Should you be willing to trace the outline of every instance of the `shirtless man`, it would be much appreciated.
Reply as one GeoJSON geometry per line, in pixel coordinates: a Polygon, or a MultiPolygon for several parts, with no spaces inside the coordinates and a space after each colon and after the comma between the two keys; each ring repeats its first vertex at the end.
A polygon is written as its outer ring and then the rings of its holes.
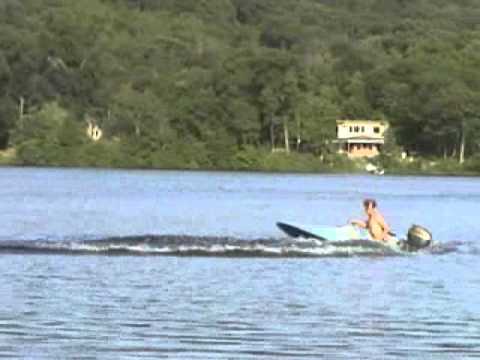
{"type": "Polygon", "coordinates": [[[391,239],[390,232],[390,228],[379,211],[377,207],[377,202],[373,199],[365,199],[363,203],[365,211],[368,217],[366,221],[358,220],[353,220],[350,222],[351,224],[368,230],[373,240],[386,242],[391,239]]]}

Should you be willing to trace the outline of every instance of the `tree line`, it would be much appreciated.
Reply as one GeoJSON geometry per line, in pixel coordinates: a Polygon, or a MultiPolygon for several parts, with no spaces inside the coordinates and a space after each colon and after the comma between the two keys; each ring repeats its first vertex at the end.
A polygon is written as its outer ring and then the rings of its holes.
{"type": "Polygon", "coordinates": [[[424,157],[452,159],[461,162],[475,157],[480,148],[480,3],[475,0],[361,0],[87,0],[1,0],[0,5],[0,149],[15,147],[20,164],[74,164],[79,157],[87,164],[133,165],[151,167],[174,167],[178,166],[226,168],[236,165],[255,167],[259,157],[276,149],[303,154],[315,159],[334,156],[333,139],[336,119],[384,119],[391,123],[391,141],[401,148],[424,157]],[[94,144],[85,136],[86,120],[93,121],[103,129],[104,139],[94,144]]]}

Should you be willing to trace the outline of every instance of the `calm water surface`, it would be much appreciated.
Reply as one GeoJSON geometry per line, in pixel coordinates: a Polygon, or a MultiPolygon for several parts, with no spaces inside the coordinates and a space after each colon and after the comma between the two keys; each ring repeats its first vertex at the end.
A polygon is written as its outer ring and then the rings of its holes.
{"type": "Polygon", "coordinates": [[[256,174],[183,172],[18,169],[2,168],[0,172],[0,277],[0,292],[3,305],[0,309],[0,357],[12,359],[128,359],[132,358],[213,359],[359,359],[464,359],[480,357],[480,224],[477,220],[480,208],[480,180],[473,178],[435,178],[256,174]],[[431,229],[442,250],[404,256],[362,256],[354,251],[339,257],[335,251],[314,257],[268,256],[159,256],[159,244],[142,235],[160,235],[159,243],[175,239],[176,247],[218,245],[225,236],[227,244],[260,241],[264,252],[285,240],[275,225],[275,221],[292,221],[313,224],[342,225],[350,218],[362,216],[361,201],[366,195],[377,198],[385,215],[398,233],[405,233],[411,223],[419,223],[431,229]],[[3,251],[12,244],[35,245],[36,251],[3,251]],[[125,252],[113,257],[112,249],[121,245],[125,252]],[[179,240],[174,235],[188,235],[188,245],[179,240]],[[63,252],[51,251],[62,246],[63,252]]]}

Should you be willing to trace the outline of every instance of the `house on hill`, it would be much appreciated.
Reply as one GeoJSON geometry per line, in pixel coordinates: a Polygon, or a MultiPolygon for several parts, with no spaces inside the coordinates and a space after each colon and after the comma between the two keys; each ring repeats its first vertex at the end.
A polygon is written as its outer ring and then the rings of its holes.
{"type": "Polygon", "coordinates": [[[339,144],[339,153],[344,154],[351,158],[370,158],[379,155],[385,142],[385,133],[388,128],[388,123],[384,121],[362,120],[337,120],[336,127],[336,138],[335,143],[339,144]]]}

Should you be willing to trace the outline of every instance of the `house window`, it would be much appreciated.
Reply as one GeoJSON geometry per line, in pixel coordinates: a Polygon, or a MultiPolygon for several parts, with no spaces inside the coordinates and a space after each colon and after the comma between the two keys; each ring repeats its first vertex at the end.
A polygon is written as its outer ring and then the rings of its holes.
{"type": "Polygon", "coordinates": [[[380,132],[380,127],[376,126],[375,128],[374,126],[374,133],[379,134],[380,132]]]}
{"type": "Polygon", "coordinates": [[[354,132],[358,133],[359,131],[359,126],[355,126],[354,128],[354,132]]]}
{"type": "Polygon", "coordinates": [[[350,133],[353,132],[353,127],[351,126],[350,125],[349,130],[350,133]]]}
{"type": "Polygon", "coordinates": [[[364,133],[365,132],[365,128],[363,125],[361,128],[361,132],[364,133]]]}

